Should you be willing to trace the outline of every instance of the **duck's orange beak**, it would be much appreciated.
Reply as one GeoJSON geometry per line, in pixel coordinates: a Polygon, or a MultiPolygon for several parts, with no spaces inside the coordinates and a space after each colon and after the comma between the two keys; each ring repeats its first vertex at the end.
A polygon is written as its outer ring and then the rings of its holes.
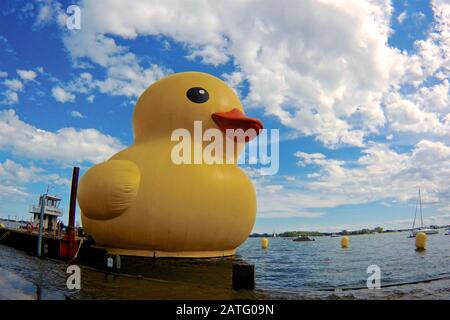
{"type": "MultiPolygon", "coordinates": [[[[247,117],[243,112],[236,108],[235,108],[230,111],[226,112],[214,112],[211,116],[214,121],[224,133],[228,133],[225,130],[230,129],[234,130],[241,129],[244,131],[245,137],[245,141],[247,142],[251,140],[257,136],[263,128],[263,123],[259,119],[247,117]]],[[[235,134],[234,136],[235,140],[238,140],[238,136],[235,134]]]]}

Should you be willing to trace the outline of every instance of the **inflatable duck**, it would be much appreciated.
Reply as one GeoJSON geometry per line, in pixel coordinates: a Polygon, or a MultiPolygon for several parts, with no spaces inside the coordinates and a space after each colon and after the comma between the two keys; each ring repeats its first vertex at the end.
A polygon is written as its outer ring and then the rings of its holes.
{"type": "MultiPolygon", "coordinates": [[[[245,116],[241,102],[232,89],[219,79],[208,74],[196,72],[185,72],[171,75],[156,82],[144,91],[136,103],[133,115],[134,143],[128,148],[114,155],[107,161],[90,168],[82,177],[79,184],[78,199],[84,228],[94,239],[97,246],[104,247],[111,254],[163,257],[216,257],[233,255],[237,247],[244,242],[253,228],[256,212],[256,197],[252,182],[236,164],[176,164],[171,157],[176,143],[171,137],[175,129],[185,128],[192,132],[194,121],[201,121],[203,131],[214,127],[222,134],[225,140],[230,138],[224,134],[226,129],[255,129],[257,134],[264,127],[259,120],[245,116]]],[[[237,148],[237,154],[243,148],[237,148]]]]}

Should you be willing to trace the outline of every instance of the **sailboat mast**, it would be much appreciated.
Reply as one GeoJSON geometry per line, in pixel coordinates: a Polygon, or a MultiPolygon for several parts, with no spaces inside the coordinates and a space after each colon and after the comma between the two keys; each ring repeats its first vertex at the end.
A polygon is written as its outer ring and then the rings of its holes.
{"type": "Polygon", "coordinates": [[[418,205],[419,199],[417,199],[415,208],[414,217],[413,223],[411,231],[413,231],[414,227],[415,227],[415,223],[417,214],[418,205]]]}
{"type": "Polygon", "coordinates": [[[423,228],[423,220],[422,209],[421,194],[420,187],[419,189],[419,200],[420,210],[421,224],[421,228],[423,228]]]}

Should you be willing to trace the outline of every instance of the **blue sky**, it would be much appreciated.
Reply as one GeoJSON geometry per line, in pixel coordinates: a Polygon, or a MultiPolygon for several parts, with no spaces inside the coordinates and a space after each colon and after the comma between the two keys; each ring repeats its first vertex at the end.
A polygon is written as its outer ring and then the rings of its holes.
{"type": "Polygon", "coordinates": [[[3,1],[0,7],[0,216],[28,218],[27,208],[50,183],[52,192],[62,196],[66,219],[72,166],[79,165],[83,171],[132,143],[131,118],[134,104],[140,92],[160,77],[170,73],[193,70],[207,72],[224,79],[239,92],[248,115],[262,119],[266,127],[280,130],[280,170],[275,176],[260,176],[247,166],[258,192],[258,213],[254,232],[267,232],[305,229],[330,231],[380,226],[387,228],[408,227],[411,223],[418,186],[423,189],[426,219],[428,223],[448,224],[450,161],[448,114],[450,110],[448,78],[450,73],[449,5],[442,1],[429,2],[423,1],[349,1],[344,4],[310,1],[283,1],[284,5],[257,5],[252,0],[234,3],[141,1],[130,3],[110,0],[100,4],[93,1],[3,1]],[[66,9],[71,3],[81,6],[81,30],[68,30],[65,25],[66,9]],[[288,12],[282,8],[288,5],[293,9],[288,12]]]}

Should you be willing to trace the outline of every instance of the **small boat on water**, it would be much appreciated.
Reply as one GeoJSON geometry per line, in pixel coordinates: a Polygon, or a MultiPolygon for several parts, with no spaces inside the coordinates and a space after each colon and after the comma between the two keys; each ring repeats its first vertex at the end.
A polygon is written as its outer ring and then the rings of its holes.
{"type": "Polygon", "coordinates": [[[416,237],[416,233],[422,232],[428,235],[437,234],[439,233],[438,229],[428,228],[424,227],[423,224],[422,204],[421,199],[421,192],[419,187],[419,194],[415,209],[415,211],[413,223],[411,230],[410,238],[416,237]],[[415,224],[417,215],[418,208],[420,209],[420,213],[421,225],[420,227],[415,228],[415,224]]]}
{"type": "Polygon", "coordinates": [[[342,235],[336,234],[331,234],[330,237],[339,237],[342,235]]]}
{"type": "MultiPolygon", "coordinates": [[[[62,209],[60,207],[61,198],[55,195],[53,196],[46,194],[45,197],[43,216],[43,230],[51,232],[55,231],[60,228],[60,223],[59,218],[61,218],[63,213],[62,209]]],[[[32,222],[28,223],[26,228],[32,232],[34,228],[37,231],[39,228],[41,207],[43,202],[43,196],[41,195],[39,199],[38,205],[30,205],[29,213],[33,215],[32,222]]],[[[48,187],[47,192],[48,194],[48,187]]]]}
{"type": "Polygon", "coordinates": [[[299,235],[299,236],[293,239],[293,241],[315,241],[315,239],[305,235],[299,235]]]}
{"type": "Polygon", "coordinates": [[[412,235],[409,237],[415,237],[418,232],[422,232],[428,235],[437,234],[440,232],[436,229],[426,228],[418,228],[413,230],[412,231],[412,235]]]}

